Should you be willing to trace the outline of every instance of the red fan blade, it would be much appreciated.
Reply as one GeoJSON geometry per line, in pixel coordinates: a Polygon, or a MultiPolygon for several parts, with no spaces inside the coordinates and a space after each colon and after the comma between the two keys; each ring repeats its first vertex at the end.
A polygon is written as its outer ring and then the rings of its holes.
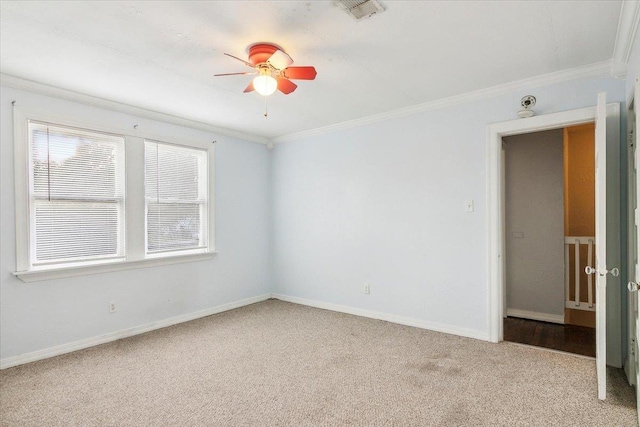
{"type": "Polygon", "coordinates": [[[277,81],[277,87],[283,94],[287,95],[296,90],[297,86],[296,84],[285,78],[278,78],[277,81]]]}
{"type": "Polygon", "coordinates": [[[245,88],[243,92],[246,93],[253,91],[254,91],[253,81],[252,80],[246,88],[245,88]]]}
{"type": "Polygon", "coordinates": [[[230,73],[216,74],[213,76],[223,76],[240,75],[251,75],[258,74],[255,72],[239,72],[237,73],[230,73]]]}
{"type": "Polygon", "coordinates": [[[281,72],[281,75],[286,78],[291,79],[314,80],[317,74],[315,68],[311,66],[302,66],[298,67],[294,66],[295,67],[289,67],[285,69],[281,72]]]}
{"type": "Polygon", "coordinates": [[[228,56],[237,60],[244,63],[246,65],[251,68],[255,68],[253,64],[235,56],[231,55],[227,53],[224,53],[224,55],[228,56]]]}
{"type": "Polygon", "coordinates": [[[284,69],[293,63],[293,61],[289,55],[284,52],[280,50],[276,50],[270,58],[266,61],[275,68],[279,70],[284,69]]]}

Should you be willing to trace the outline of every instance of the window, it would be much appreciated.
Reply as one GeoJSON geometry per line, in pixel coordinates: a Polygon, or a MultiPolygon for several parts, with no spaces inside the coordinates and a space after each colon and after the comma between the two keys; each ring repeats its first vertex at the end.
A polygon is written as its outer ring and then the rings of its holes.
{"type": "Polygon", "coordinates": [[[215,253],[213,232],[214,148],[209,141],[171,141],[136,128],[136,135],[129,135],[126,129],[102,126],[98,123],[79,123],[42,112],[14,106],[16,211],[16,276],[25,281],[30,281],[208,259],[215,253]]]}
{"type": "Polygon", "coordinates": [[[35,122],[29,122],[30,150],[30,197],[31,255],[32,265],[54,264],[85,261],[93,259],[116,258],[124,256],[124,137],[35,122]]]}
{"type": "Polygon", "coordinates": [[[190,250],[206,248],[207,200],[208,188],[207,153],[203,150],[160,143],[152,141],[145,141],[145,189],[146,211],[146,250],[148,254],[159,253],[170,251],[190,250]]]}

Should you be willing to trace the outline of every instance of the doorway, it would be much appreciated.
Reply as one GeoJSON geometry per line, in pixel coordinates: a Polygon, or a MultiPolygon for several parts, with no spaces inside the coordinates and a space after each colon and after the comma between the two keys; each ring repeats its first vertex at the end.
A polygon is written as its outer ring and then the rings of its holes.
{"type": "Polygon", "coordinates": [[[585,273],[585,267],[595,265],[595,127],[592,122],[580,125],[504,137],[502,142],[504,174],[504,221],[505,271],[504,340],[595,357],[595,284],[592,276],[585,273]]]}
{"type": "Polygon", "coordinates": [[[606,103],[606,93],[599,92],[596,106],[492,124],[487,126],[488,230],[488,255],[487,259],[489,283],[489,339],[494,342],[501,342],[504,336],[503,323],[505,286],[504,239],[503,191],[502,137],[567,127],[592,122],[596,123],[596,237],[602,243],[597,246],[597,266],[589,271],[596,276],[597,299],[603,303],[596,305],[596,364],[598,399],[606,399],[606,365],[622,368],[621,295],[619,268],[621,263],[620,248],[620,103],[606,103]]]}
{"type": "Polygon", "coordinates": [[[640,376],[640,352],[639,341],[640,333],[638,321],[640,308],[638,290],[638,285],[640,281],[640,150],[637,145],[639,141],[637,133],[640,128],[640,113],[637,108],[640,97],[640,82],[636,78],[635,91],[627,109],[627,129],[628,133],[627,150],[627,172],[628,204],[627,221],[628,265],[627,276],[629,280],[627,287],[629,293],[627,303],[627,326],[628,338],[627,359],[624,367],[629,383],[635,386],[638,399],[638,408],[640,408],[640,393],[638,389],[640,376]]]}
{"type": "MultiPolygon", "coordinates": [[[[503,275],[505,266],[503,260],[504,249],[502,184],[504,169],[502,163],[502,137],[568,127],[593,122],[596,118],[596,107],[589,107],[572,110],[487,125],[487,167],[488,191],[487,200],[489,213],[487,220],[488,226],[487,259],[489,282],[489,340],[493,342],[503,341],[503,323],[505,284],[503,275]]],[[[620,266],[620,226],[619,222],[620,214],[619,156],[620,126],[620,105],[616,103],[606,105],[607,174],[606,191],[607,230],[606,253],[611,266],[620,266]]],[[[607,314],[607,345],[606,350],[608,363],[616,367],[622,367],[620,333],[621,329],[620,314],[620,277],[609,277],[609,282],[606,288],[607,314]]]]}

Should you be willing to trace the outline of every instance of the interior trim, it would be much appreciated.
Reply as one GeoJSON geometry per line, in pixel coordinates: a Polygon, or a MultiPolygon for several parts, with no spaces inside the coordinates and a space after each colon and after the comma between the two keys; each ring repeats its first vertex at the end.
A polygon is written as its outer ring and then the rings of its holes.
{"type": "Polygon", "coordinates": [[[72,342],[16,356],[4,358],[0,360],[0,370],[68,353],[87,348],[144,333],[219,313],[231,310],[267,300],[271,298],[271,294],[265,294],[259,296],[248,298],[206,309],[165,319],[134,327],[72,342]]]}
{"type": "Polygon", "coordinates": [[[197,121],[130,105],[106,99],[45,84],[11,75],[0,73],[0,85],[65,100],[72,101],[95,107],[132,115],[143,118],[204,131],[257,143],[266,144],[269,142],[268,138],[220,127],[197,121]]]}
{"type": "Polygon", "coordinates": [[[179,254],[173,254],[161,257],[158,256],[135,260],[126,260],[114,262],[108,262],[62,267],[57,267],[46,269],[39,269],[13,272],[12,274],[17,277],[25,283],[86,275],[153,267],[183,263],[201,261],[206,261],[212,259],[218,252],[210,252],[179,254]]]}
{"type": "Polygon", "coordinates": [[[510,93],[514,91],[553,84],[585,77],[610,76],[612,71],[613,60],[605,61],[524,79],[454,96],[369,116],[314,129],[276,137],[270,140],[276,144],[304,139],[324,134],[403,117],[489,98],[510,93]]]}
{"type": "Polygon", "coordinates": [[[629,60],[636,32],[640,22],[640,2],[636,1],[623,1],[622,3],[618,25],[613,56],[613,62],[620,64],[627,64],[629,60]]]}
{"type": "Polygon", "coordinates": [[[564,314],[560,315],[539,312],[535,312],[526,310],[512,309],[507,309],[507,316],[512,317],[522,318],[540,321],[561,324],[565,324],[564,318],[564,314]]]}
{"type": "Polygon", "coordinates": [[[272,294],[272,298],[287,302],[353,315],[379,320],[387,321],[393,323],[444,333],[470,338],[486,341],[489,341],[489,336],[485,331],[466,328],[407,317],[386,313],[378,312],[325,302],[308,299],[280,294],[272,294]]]}

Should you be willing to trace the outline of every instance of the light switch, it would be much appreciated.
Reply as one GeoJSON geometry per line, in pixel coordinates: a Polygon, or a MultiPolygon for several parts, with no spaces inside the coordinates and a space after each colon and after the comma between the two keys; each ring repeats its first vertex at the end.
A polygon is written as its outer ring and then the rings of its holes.
{"type": "Polygon", "coordinates": [[[512,238],[524,238],[524,232],[512,232],[512,238]]]}

